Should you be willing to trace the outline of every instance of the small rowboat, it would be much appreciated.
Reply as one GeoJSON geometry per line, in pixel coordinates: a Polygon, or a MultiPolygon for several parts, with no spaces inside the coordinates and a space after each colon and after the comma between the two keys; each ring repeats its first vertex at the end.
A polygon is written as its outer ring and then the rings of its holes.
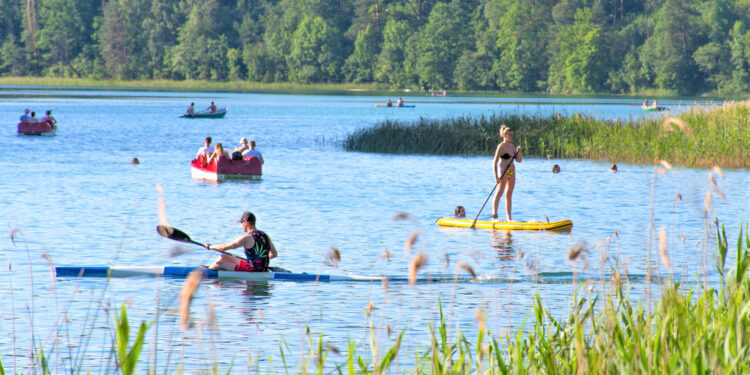
{"type": "Polygon", "coordinates": [[[219,158],[216,162],[206,163],[204,154],[197,159],[191,160],[191,174],[193,178],[214,181],[218,181],[232,179],[260,179],[262,174],[262,168],[260,160],[254,156],[247,159],[239,160],[234,160],[224,157],[219,158]]]}
{"type": "Polygon", "coordinates": [[[643,111],[649,112],[654,111],[664,111],[670,109],[667,107],[660,106],[654,107],[648,107],[642,106],[643,111]]]}
{"type": "Polygon", "coordinates": [[[416,106],[414,105],[405,105],[399,106],[395,105],[391,106],[380,104],[375,104],[375,107],[394,108],[413,108],[416,106]]]}
{"type": "MultiPolygon", "coordinates": [[[[73,267],[68,266],[64,267],[55,267],[56,277],[163,277],[186,278],[193,270],[200,270],[205,278],[228,280],[267,281],[275,280],[298,281],[351,281],[380,282],[384,280],[400,282],[407,282],[409,278],[401,277],[342,275],[328,275],[274,271],[262,272],[216,271],[201,266],[195,267],[173,266],[95,266],[73,267]]],[[[471,279],[465,277],[447,276],[424,276],[415,280],[423,282],[431,282],[470,281],[471,279]]]]}
{"type": "MultiPolygon", "coordinates": [[[[566,219],[552,222],[505,222],[481,220],[476,221],[475,228],[498,230],[516,230],[539,231],[543,230],[552,231],[570,230],[573,225],[572,221],[566,219]]],[[[474,223],[473,219],[447,217],[442,217],[438,219],[437,224],[441,226],[470,228],[474,223]]]]}
{"type": "Polygon", "coordinates": [[[21,135],[32,135],[53,136],[56,134],[57,126],[53,124],[48,121],[45,121],[34,123],[24,121],[18,123],[18,127],[17,132],[21,135]]]}
{"type": "Polygon", "coordinates": [[[228,108],[220,108],[222,109],[217,109],[217,111],[213,113],[209,111],[203,111],[192,114],[185,114],[179,117],[184,118],[210,118],[219,119],[224,117],[228,111],[228,108]]]}

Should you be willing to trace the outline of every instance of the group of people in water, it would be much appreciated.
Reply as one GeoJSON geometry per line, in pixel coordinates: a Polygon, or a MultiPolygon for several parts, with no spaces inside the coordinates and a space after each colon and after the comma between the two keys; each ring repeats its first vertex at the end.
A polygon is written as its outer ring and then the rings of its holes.
{"type": "MultiPolygon", "coordinates": [[[[217,108],[213,100],[205,111],[211,114],[213,114],[217,112],[217,108]]],[[[187,114],[192,116],[196,114],[195,108],[195,104],[196,103],[192,102],[191,103],[187,110],[187,114]]]]}
{"type": "Polygon", "coordinates": [[[36,117],[36,113],[31,111],[28,108],[24,110],[24,114],[20,118],[20,122],[32,123],[36,123],[45,122],[49,123],[52,127],[56,126],[57,121],[52,115],[52,110],[47,110],[44,117],[40,121],[40,119],[36,117]]]}
{"type": "Polygon", "coordinates": [[[240,145],[234,148],[233,152],[231,154],[226,150],[222,144],[218,142],[212,145],[212,136],[207,136],[204,140],[204,146],[199,148],[195,158],[197,159],[203,156],[208,164],[214,162],[223,156],[233,160],[240,160],[247,159],[254,156],[258,158],[263,165],[264,160],[260,151],[256,150],[256,142],[253,140],[248,141],[248,139],[243,136],[240,140],[240,145]]]}

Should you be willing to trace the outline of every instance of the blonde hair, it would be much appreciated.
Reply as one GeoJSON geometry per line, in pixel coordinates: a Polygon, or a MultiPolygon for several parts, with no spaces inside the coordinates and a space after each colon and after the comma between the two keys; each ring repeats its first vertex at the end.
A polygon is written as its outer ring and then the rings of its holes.
{"type": "Polygon", "coordinates": [[[501,125],[500,130],[499,128],[499,133],[502,138],[509,130],[510,132],[510,128],[505,125],[501,125]]]}

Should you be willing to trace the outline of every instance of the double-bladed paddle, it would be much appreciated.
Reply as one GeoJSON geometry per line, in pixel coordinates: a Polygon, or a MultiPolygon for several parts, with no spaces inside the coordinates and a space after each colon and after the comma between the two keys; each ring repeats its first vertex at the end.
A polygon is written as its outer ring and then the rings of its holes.
{"type": "MultiPolygon", "coordinates": [[[[208,249],[204,244],[198,242],[193,240],[184,232],[176,228],[170,226],[164,225],[158,225],[156,229],[159,234],[164,237],[173,240],[186,243],[190,243],[198,245],[204,248],[208,249]]],[[[209,249],[215,251],[234,256],[233,254],[223,251],[215,249],[209,249]]]]}

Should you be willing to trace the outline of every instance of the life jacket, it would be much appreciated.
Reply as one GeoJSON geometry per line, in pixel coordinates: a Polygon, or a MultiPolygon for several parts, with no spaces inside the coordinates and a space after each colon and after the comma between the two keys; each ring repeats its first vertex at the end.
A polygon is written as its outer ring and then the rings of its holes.
{"type": "Polygon", "coordinates": [[[249,249],[245,247],[245,253],[248,263],[248,267],[252,269],[252,272],[263,272],[268,271],[269,263],[270,240],[265,232],[259,231],[255,231],[249,234],[251,234],[255,242],[253,247],[249,249]]]}

